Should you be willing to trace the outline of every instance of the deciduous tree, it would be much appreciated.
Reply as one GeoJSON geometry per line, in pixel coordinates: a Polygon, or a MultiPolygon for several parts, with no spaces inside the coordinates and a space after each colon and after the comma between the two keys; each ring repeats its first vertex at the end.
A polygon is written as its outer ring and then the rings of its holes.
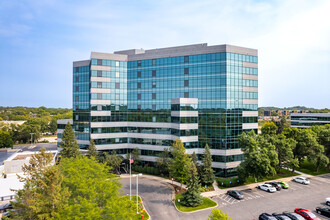
{"type": "Polygon", "coordinates": [[[180,139],[176,139],[173,143],[172,148],[171,146],[170,151],[173,156],[172,162],[170,166],[170,175],[178,181],[182,183],[186,181],[188,177],[188,173],[190,165],[190,158],[188,154],[186,154],[183,144],[180,139]]]}
{"type": "Polygon", "coordinates": [[[208,220],[231,220],[231,217],[227,214],[222,211],[223,210],[216,209],[212,209],[212,211],[210,215],[209,216],[208,220]]]}
{"type": "Polygon", "coordinates": [[[166,147],[161,153],[160,153],[158,158],[156,158],[156,164],[159,169],[160,169],[160,173],[164,174],[162,175],[167,175],[169,174],[170,162],[171,164],[170,153],[169,151],[166,147]]]}
{"type": "Polygon", "coordinates": [[[272,135],[276,134],[277,129],[278,129],[276,125],[272,122],[268,122],[263,125],[261,129],[262,135],[272,135]]]}

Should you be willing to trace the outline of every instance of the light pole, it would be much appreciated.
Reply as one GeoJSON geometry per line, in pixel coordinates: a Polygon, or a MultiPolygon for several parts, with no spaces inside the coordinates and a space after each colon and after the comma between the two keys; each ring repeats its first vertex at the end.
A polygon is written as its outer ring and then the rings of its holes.
{"type": "Polygon", "coordinates": [[[30,133],[31,137],[31,148],[32,146],[32,141],[33,139],[32,138],[34,133],[30,133]]]}
{"type": "Polygon", "coordinates": [[[136,198],[137,206],[137,215],[138,213],[138,176],[142,176],[142,173],[138,173],[140,174],[134,174],[133,177],[137,176],[136,177],[136,183],[137,187],[136,194],[137,200],[136,198]]]}

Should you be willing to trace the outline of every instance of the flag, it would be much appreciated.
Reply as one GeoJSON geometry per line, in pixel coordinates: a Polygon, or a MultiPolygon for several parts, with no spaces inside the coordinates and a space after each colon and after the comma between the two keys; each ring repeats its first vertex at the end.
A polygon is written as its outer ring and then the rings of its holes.
{"type": "Polygon", "coordinates": [[[131,165],[133,162],[134,162],[132,157],[131,159],[130,157],[129,161],[131,165]]]}

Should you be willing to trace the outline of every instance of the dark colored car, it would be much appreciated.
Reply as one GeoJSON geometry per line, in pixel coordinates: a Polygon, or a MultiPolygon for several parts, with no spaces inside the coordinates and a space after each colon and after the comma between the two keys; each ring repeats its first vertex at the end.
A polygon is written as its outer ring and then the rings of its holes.
{"type": "Polygon", "coordinates": [[[291,219],[296,220],[305,220],[305,218],[300,215],[296,213],[290,212],[291,213],[287,212],[283,212],[283,214],[287,216],[291,219]]]}
{"type": "Polygon", "coordinates": [[[272,213],[274,214],[272,214],[276,219],[281,220],[291,220],[289,217],[283,214],[272,213]]]}
{"type": "Polygon", "coordinates": [[[295,213],[296,213],[304,217],[305,219],[310,220],[320,220],[317,216],[308,210],[299,208],[297,208],[295,209],[295,213]]]}
{"type": "Polygon", "coordinates": [[[11,202],[7,203],[3,205],[0,206],[0,212],[6,212],[8,210],[13,208],[11,203],[9,203],[11,202]]]}
{"type": "Polygon", "coordinates": [[[324,207],[325,208],[317,207],[316,210],[317,213],[327,217],[330,217],[330,208],[324,207]]]}
{"type": "Polygon", "coordinates": [[[227,191],[227,195],[229,195],[235,198],[240,200],[244,198],[244,196],[240,191],[234,190],[229,190],[231,191],[227,191]]]}
{"type": "Polygon", "coordinates": [[[259,215],[259,220],[277,220],[275,217],[267,213],[263,213],[259,215]]]}
{"type": "Polygon", "coordinates": [[[276,188],[277,192],[278,191],[282,189],[281,183],[280,185],[278,182],[267,182],[264,184],[269,184],[276,188]]]}

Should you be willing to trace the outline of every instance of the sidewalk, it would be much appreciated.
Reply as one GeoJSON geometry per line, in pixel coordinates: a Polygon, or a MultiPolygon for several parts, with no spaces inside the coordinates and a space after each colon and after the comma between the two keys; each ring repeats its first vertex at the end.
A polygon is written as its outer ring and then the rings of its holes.
{"type": "MultiPolygon", "coordinates": [[[[214,189],[215,189],[214,191],[206,192],[201,193],[202,196],[207,197],[211,197],[211,198],[218,195],[224,194],[229,190],[239,190],[239,191],[256,188],[259,184],[262,184],[267,181],[254,183],[251,184],[234,187],[224,189],[220,189],[217,185],[216,180],[213,184],[214,189]]],[[[270,180],[269,182],[274,181],[282,181],[289,182],[295,177],[302,176],[310,178],[315,178],[314,176],[300,172],[296,172],[298,171],[295,172],[301,175],[283,178],[274,180],[270,180]]]]}
{"type": "MultiPolygon", "coordinates": [[[[142,175],[145,177],[149,177],[147,178],[158,180],[171,184],[181,187],[181,183],[177,182],[173,180],[173,181],[169,179],[166,179],[161,177],[145,174],[142,175]]],[[[123,178],[129,178],[129,174],[121,174],[120,177],[123,178]]],[[[187,189],[186,185],[184,184],[182,184],[182,188],[187,189]]],[[[134,178],[133,175],[132,178],[134,178]]]]}

